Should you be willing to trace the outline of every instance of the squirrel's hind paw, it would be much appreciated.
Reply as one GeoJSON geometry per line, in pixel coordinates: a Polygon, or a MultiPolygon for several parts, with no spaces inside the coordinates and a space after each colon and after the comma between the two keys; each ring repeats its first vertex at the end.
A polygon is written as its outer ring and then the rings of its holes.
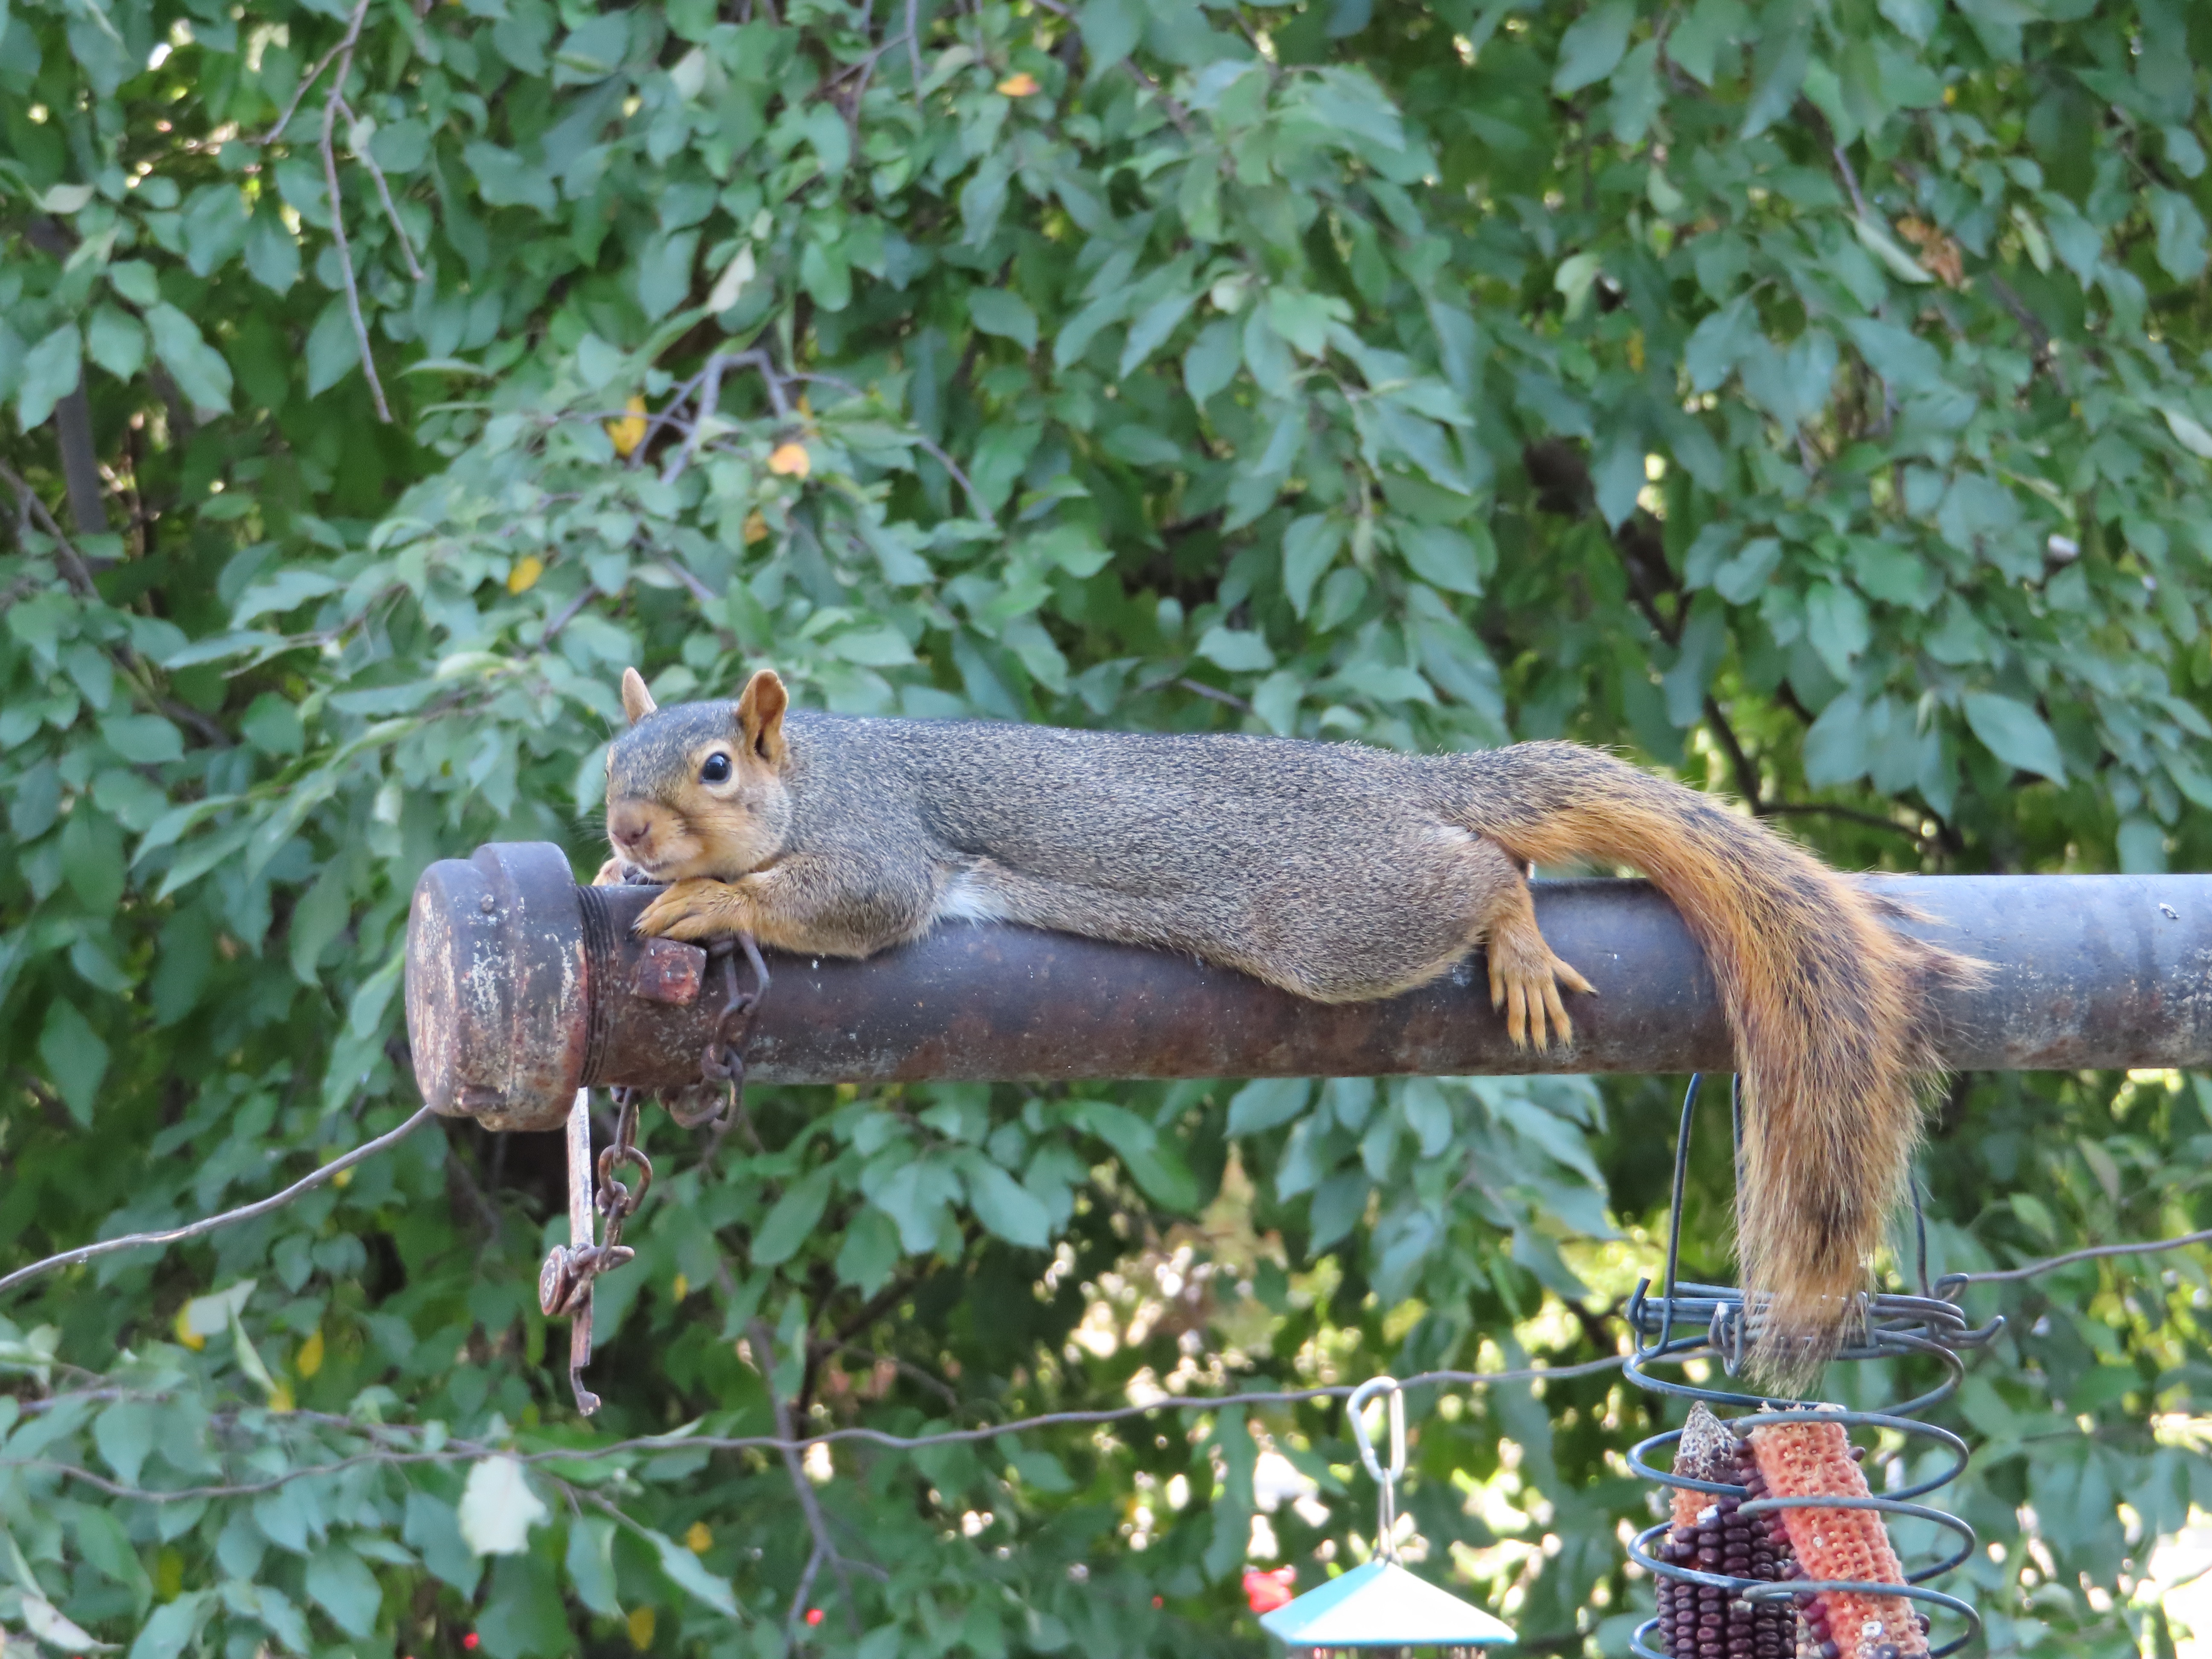
{"type": "Polygon", "coordinates": [[[641,937],[664,937],[688,943],[745,931],[743,908],[737,893],[727,884],[705,878],[690,878],[669,885],[647,905],[633,925],[633,933],[641,937]]]}
{"type": "Polygon", "coordinates": [[[1519,930],[1503,932],[1487,942],[1486,950],[1492,1006],[1504,1012],[1508,1038],[1516,1048],[1547,1048],[1554,1030],[1561,1046],[1572,1043],[1572,1024],[1561,999],[1560,988],[1591,994],[1595,989],[1578,971],[1553,954],[1532,927],[1524,936],[1519,930]]]}

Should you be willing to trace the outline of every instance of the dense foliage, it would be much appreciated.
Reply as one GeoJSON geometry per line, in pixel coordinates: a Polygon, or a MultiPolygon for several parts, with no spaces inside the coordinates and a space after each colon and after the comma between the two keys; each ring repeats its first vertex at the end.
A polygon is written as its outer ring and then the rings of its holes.
{"type": "MultiPolygon", "coordinates": [[[[1168,729],[1264,730],[1433,750],[1559,733],[1618,745],[1743,799],[1844,863],[1944,872],[2202,868],[2212,845],[2207,119],[2212,10],[2054,0],[1494,3],[702,0],[601,11],[589,0],[19,0],[0,4],[0,452],[13,539],[0,562],[0,1266],[261,1195],[414,1109],[395,999],[407,896],[425,862],[495,837],[560,841],[586,871],[616,673],[636,661],[663,698],[723,690],[770,661],[816,706],[1168,729]]],[[[562,1208],[552,1139],[433,1128],[290,1209],[190,1248],[71,1269],[0,1309],[0,1626],[61,1651],[342,1654],[787,1654],[1255,1653],[1247,1559],[1317,1579],[1367,1550],[1372,1511],[1334,1406],[1165,1415],[904,1455],[849,1442],[805,1462],[666,1445],[597,1455],[616,1436],[987,1425],[1042,1409],[1612,1351],[1619,1300],[1655,1260],[1674,1084],[1486,1081],[755,1091],[750,1123],[713,1152],[657,1118],[658,1184],[601,1304],[603,1417],[577,1419],[532,1285],[562,1208]]],[[[1950,1414],[1978,1449],[1956,1498],[1989,1544],[1963,1572],[1998,1651],[2172,1652],[2148,1562],[2211,1492],[2204,1253],[2078,1267],[1972,1305],[2014,1316],[1950,1414]]],[[[1604,1376],[1419,1398],[1413,1512],[1431,1571],[1508,1609],[1533,1650],[1617,1652],[1650,1589],[1623,1571],[1620,1530],[1649,1511],[1620,1454],[1656,1423],[1646,1401],[1604,1376]]],[[[1959,1079],[1926,1154],[1938,1266],[1970,1267],[2203,1224],[2212,1091],[2160,1074],[1959,1079]]],[[[1727,1157],[1698,1158],[1692,1254],[1723,1273],[1727,1157]]]]}

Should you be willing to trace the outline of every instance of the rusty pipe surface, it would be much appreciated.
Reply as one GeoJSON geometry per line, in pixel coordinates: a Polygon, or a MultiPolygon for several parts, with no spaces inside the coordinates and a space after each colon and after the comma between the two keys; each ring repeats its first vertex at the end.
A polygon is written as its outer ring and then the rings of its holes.
{"type": "MultiPolygon", "coordinates": [[[[1513,1049],[1490,1005],[1479,954],[1431,986],[1380,1003],[1320,1006],[1189,957],[1008,927],[955,926],[866,962],[769,954],[774,980],[744,1052],[749,1078],[763,1083],[1626,1072],[1659,1073],[1731,1069],[1731,1042],[1703,956],[1669,902],[1640,880],[1538,882],[1534,905],[1546,938],[1601,994],[1569,996],[1575,1042],[1536,1055],[1513,1049]]],[[[413,897],[406,974],[407,1019],[419,1086],[434,1108],[502,1128],[557,1128],[578,1086],[677,1087],[696,1080],[723,998],[698,946],[633,938],[629,927],[656,888],[580,888],[561,850],[548,843],[496,843],[426,870],[413,897]]],[[[2212,875],[1882,878],[1929,918],[1915,930],[1992,964],[1989,982],[1941,995],[1944,1059],[1960,1071],[2212,1066],[2212,875]]]]}

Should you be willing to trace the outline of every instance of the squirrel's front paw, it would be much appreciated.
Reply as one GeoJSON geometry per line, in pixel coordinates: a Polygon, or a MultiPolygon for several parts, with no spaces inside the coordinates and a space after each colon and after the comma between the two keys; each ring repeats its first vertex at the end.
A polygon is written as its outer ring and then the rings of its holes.
{"type": "Polygon", "coordinates": [[[629,867],[619,857],[611,857],[604,862],[591,884],[596,886],[624,885],[629,867]]]}
{"type": "Polygon", "coordinates": [[[707,878],[691,878],[665,887],[645,908],[632,927],[635,934],[694,942],[743,930],[743,910],[737,894],[729,884],[707,878]]]}

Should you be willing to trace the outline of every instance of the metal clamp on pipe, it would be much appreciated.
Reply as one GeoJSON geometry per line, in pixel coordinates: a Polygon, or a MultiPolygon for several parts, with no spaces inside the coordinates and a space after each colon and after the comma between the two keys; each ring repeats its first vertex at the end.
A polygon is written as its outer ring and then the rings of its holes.
{"type": "MultiPolygon", "coordinates": [[[[1511,1047],[1476,956],[1431,986],[1381,1002],[1328,1006],[1304,1000],[1236,972],[1170,954],[1000,925],[957,926],[864,962],[769,954],[775,982],[741,1054],[753,1082],[826,1083],[933,1079],[1046,1081],[1079,1079],[1730,1071],[1734,1054],[1716,988],[1699,950],[1668,902],[1640,880],[1539,882],[1534,896],[1542,933],[1602,994],[1570,997],[1575,1041],[1536,1054],[1511,1047]]],[[[724,1000],[709,985],[704,950],[630,933],[654,887],[579,887],[562,851],[550,843],[495,843],[426,870],[412,900],[406,970],[407,1019],[417,1081],[428,1104],[500,1129],[559,1129],[579,1086],[676,1090],[699,1081],[701,1054],[719,1037],[724,1000]]],[[[1943,1060],[1959,1071],[2212,1066],[2212,875],[1878,878],[1930,918],[1915,929],[1993,966],[1986,984],[1940,994],[1943,1060]]]]}

